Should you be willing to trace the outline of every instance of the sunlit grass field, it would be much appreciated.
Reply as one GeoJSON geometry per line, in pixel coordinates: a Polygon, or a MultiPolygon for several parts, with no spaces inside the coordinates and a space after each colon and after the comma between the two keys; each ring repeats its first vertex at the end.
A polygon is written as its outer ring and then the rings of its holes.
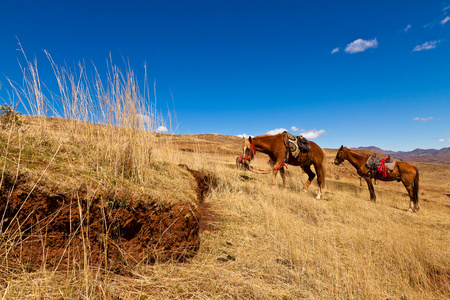
{"type": "MultiPolygon", "coordinates": [[[[445,180],[450,174],[450,167],[442,165],[417,164],[421,172],[421,210],[418,214],[406,212],[409,199],[402,184],[379,182],[375,187],[378,199],[377,203],[370,202],[366,184],[360,185],[360,181],[349,165],[347,169],[332,164],[336,150],[326,149],[328,165],[326,192],[323,200],[315,200],[314,185],[307,194],[302,191],[302,186],[307,177],[300,168],[288,167],[289,190],[282,189],[281,177],[277,188],[271,187],[271,175],[259,175],[235,169],[233,156],[223,154],[223,142],[212,136],[204,140],[212,141],[218,152],[196,152],[198,165],[193,167],[213,173],[218,183],[207,200],[220,214],[216,231],[203,236],[202,250],[192,263],[198,263],[201,268],[196,269],[196,282],[200,281],[202,293],[198,291],[198,286],[187,284],[177,288],[187,295],[194,295],[200,297],[275,298],[392,299],[444,299],[449,292],[449,260],[450,198],[445,194],[449,187],[449,182],[445,180]]],[[[265,155],[258,153],[256,165],[261,169],[269,169],[265,155]]],[[[178,275],[189,284],[192,275],[183,264],[178,275]]],[[[230,137],[235,148],[239,146],[239,139],[230,137]]]]}

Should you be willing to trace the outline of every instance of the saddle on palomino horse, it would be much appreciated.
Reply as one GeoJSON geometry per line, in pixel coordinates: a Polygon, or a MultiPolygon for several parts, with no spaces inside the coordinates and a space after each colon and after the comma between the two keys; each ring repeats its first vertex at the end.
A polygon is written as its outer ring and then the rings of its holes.
{"type": "Polygon", "coordinates": [[[378,179],[382,179],[387,177],[388,172],[394,171],[395,161],[390,158],[390,155],[386,158],[381,159],[377,157],[375,153],[373,153],[369,158],[366,163],[366,167],[369,169],[369,173],[370,177],[378,179]]]}
{"type": "MultiPolygon", "coordinates": [[[[310,150],[310,145],[309,141],[302,136],[294,136],[288,132],[284,130],[283,135],[285,145],[288,150],[288,154],[290,153],[294,158],[298,157],[300,153],[308,153],[310,150]]],[[[286,161],[288,158],[287,156],[286,161]]]]}

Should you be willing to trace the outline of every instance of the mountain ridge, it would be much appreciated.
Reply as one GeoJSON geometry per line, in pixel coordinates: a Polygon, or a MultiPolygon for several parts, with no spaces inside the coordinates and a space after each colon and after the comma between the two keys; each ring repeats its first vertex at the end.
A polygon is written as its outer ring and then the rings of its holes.
{"type": "Polygon", "coordinates": [[[399,151],[385,150],[375,146],[364,146],[356,148],[357,149],[373,150],[385,155],[388,155],[394,158],[404,160],[414,161],[421,162],[440,163],[450,165],[450,147],[443,148],[438,150],[436,149],[425,149],[417,148],[411,151],[399,151]]]}

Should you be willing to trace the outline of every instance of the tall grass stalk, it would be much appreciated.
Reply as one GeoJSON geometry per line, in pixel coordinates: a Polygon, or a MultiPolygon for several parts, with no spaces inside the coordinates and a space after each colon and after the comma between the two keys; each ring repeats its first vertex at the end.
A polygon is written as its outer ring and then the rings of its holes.
{"type": "Polygon", "coordinates": [[[102,167],[97,170],[100,176],[105,171],[115,177],[132,179],[137,182],[144,182],[149,179],[146,170],[151,163],[154,140],[154,135],[149,134],[165,123],[163,118],[156,108],[156,91],[154,102],[149,98],[149,90],[148,83],[144,81],[144,93],[142,93],[135,74],[128,63],[124,73],[109,57],[106,75],[102,76],[94,65],[89,69],[84,62],[79,62],[74,70],[65,65],[58,65],[47,51],[45,52],[54,74],[58,88],[58,93],[46,91],[39,75],[37,60],[30,61],[21,47],[25,62],[25,67],[21,67],[23,74],[23,85],[19,85],[9,81],[16,97],[29,115],[38,116],[41,130],[39,134],[43,140],[57,132],[61,139],[81,143],[94,149],[102,167]],[[46,117],[53,117],[74,120],[78,122],[56,122],[50,123],[46,117]]]}

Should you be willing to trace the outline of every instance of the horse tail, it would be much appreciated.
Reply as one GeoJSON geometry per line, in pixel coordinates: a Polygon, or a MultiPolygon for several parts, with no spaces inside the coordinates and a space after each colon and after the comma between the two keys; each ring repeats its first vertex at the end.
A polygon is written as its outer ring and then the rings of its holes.
{"type": "Polygon", "coordinates": [[[414,166],[416,173],[414,178],[413,187],[413,195],[414,203],[417,208],[417,211],[419,208],[419,200],[418,196],[419,190],[419,172],[418,168],[414,166]]]}
{"type": "Polygon", "coordinates": [[[311,156],[309,156],[310,160],[312,160],[312,162],[315,168],[316,172],[318,185],[321,190],[325,187],[326,167],[326,155],[324,150],[315,143],[314,142],[310,142],[311,147],[310,152],[311,156]],[[319,180],[320,177],[320,182],[319,180]]]}
{"type": "Polygon", "coordinates": [[[322,177],[323,175],[322,182],[322,188],[321,186],[322,190],[325,186],[326,171],[326,167],[327,161],[325,151],[322,149],[321,149],[323,154],[322,167],[321,165],[322,169],[322,177]]]}

